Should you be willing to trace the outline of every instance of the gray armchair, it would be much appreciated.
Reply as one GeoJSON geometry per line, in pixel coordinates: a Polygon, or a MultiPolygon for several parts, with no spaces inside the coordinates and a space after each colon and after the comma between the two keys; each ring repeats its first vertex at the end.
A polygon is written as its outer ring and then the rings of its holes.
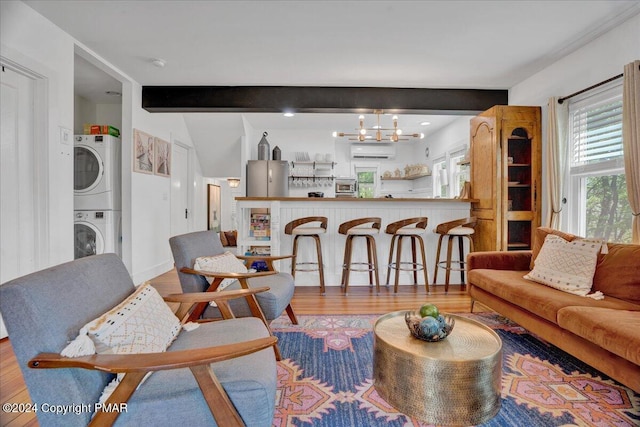
{"type": "MultiPolygon", "coordinates": [[[[268,322],[277,318],[286,311],[293,324],[299,324],[290,303],[295,289],[294,278],[289,273],[275,272],[272,261],[292,257],[290,256],[257,256],[253,257],[241,256],[236,257],[250,263],[257,260],[265,261],[271,273],[254,273],[221,275],[192,270],[197,257],[218,255],[225,252],[217,233],[210,231],[199,231],[171,237],[169,240],[183,293],[202,292],[213,289],[224,278],[238,278],[239,282],[225,289],[252,288],[266,286],[270,290],[256,295],[257,300],[268,322]],[[205,276],[215,277],[217,281],[210,285],[205,276]]],[[[195,320],[200,317],[205,318],[215,318],[221,316],[219,308],[203,304],[194,310],[191,320],[195,320]]],[[[250,316],[251,313],[245,301],[241,300],[230,301],[230,306],[235,314],[239,316],[250,316]]]]}
{"type": "MultiPolygon", "coordinates": [[[[83,258],[10,281],[0,287],[0,308],[8,330],[10,339],[33,403],[75,408],[63,415],[41,410],[36,415],[41,426],[85,426],[91,421],[91,412],[105,387],[114,377],[115,373],[127,373],[107,402],[127,402],[126,412],[98,412],[91,423],[98,425],[168,426],[173,425],[270,426],[274,416],[276,384],[275,337],[271,336],[264,320],[251,317],[201,323],[198,329],[188,332],[182,331],[165,353],[127,354],[101,354],[71,358],[62,357],[59,353],[86,323],[110,310],[134,292],[134,286],[124,265],[114,253],[83,258]],[[151,371],[155,372],[138,387],[145,374],[151,371]]],[[[231,292],[180,294],[170,296],[164,299],[189,305],[217,297],[222,306],[227,298],[239,295],[257,306],[251,289],[231,292]]]]}

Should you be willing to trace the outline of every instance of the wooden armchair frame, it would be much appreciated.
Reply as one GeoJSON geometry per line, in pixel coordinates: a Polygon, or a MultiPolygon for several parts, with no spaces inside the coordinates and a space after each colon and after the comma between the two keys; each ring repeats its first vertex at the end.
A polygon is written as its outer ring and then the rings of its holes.
{"type": "MultiPolygon", "coordinates": [[[[273,262],[279,260],[293,258],[293,255],[270,256],[269,255],[261,256],[250,256],[234,255],[239,259],[247,262],[249,266],[256,261],[265,261],[268,271],[249,273],[230,273],[203,271],[185,267],[180,269],[182,273],[198,275],[215,278],[205,292],[215,292],[224,278],[237,279],[243,289],[251,289],[248,285],[247,280],[251,278],[273,275],[277,273],[273,262]]],[[[195,306],[188,317],[188,321],[197,321],[206,309],[207,303],[201,302],[195,306]]],[[[290,303],[286,308],[286,312],[292,323],[298,325],[298,320],[290,303]]],[[[253,314],[255,310],[249,305],[253,314]]],[[[258,304],[258,310],[262,311],[258,304]]]]}
{"type": "MultiPolygon", "coordinates": [[[[147,373],[162,370],[189,368],[194,376],[213,416],[219,426],[244,426],[243,421],[211,368],[210,364],[250,354],[272,346],[279,361],[279,351],[277,347],[277,338],[272,335],[268,337],[232,344],[171,352],[139,354],[123,354],[119,355],[105,354],[68,358],[56,353],[42,353],[28,361],[28,366],[34,369],[79,368],[112,373],[125,373],[122,380],[105,403],[105,407],[127,402],[147,373]]],[[[177,310],[185,315],[195,304],[213,300],[221,307],[228,309],[224,318],[234,318],[227,301],[234,298],[246,298],[254,314],[267,324],[255,297],[256,293],[267,291],[268,287],[229,291],[180,294],[173,294],[163,298],[168,302],[179,302],[182,306],[177,310]]],[[[120,413],[116,411],[96,413],[89,426],[113,425],[120,413]]]]}

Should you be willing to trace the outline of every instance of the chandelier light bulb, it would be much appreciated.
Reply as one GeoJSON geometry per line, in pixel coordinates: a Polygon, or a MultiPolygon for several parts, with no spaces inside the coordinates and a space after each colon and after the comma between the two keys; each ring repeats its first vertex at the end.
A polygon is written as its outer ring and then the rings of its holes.
{"type": "Polygon", "coordinates": [[[338,135],[338,132],[336,131],[335,130],[332,134],[332,135],[335,139],[338,135]]]}
{"type": "Polygon", "coordinates": [[[362,128],[362,130],[361,128],[359,132],[360,134],[361,135],[365,135],[366,133],[366,129],[362,128]]]}

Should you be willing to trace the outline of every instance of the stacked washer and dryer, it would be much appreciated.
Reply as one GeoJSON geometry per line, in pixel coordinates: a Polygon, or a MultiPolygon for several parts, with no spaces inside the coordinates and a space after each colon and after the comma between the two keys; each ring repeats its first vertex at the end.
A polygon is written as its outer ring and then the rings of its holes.
{"type": "Polygon", "coordinates": [[[76,135],[74,139],[74,255],[75,259],[91,255],[106,253],[115,253],[121,256],[121,149],[120,139],[110,135],[76,135]]]}

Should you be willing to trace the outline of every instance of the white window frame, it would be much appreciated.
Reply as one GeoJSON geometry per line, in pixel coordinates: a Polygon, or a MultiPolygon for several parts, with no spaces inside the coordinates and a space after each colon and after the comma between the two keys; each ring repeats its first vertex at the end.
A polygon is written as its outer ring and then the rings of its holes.
{"type": "MultiPolygon", "coordinates": [[[[440,170],[446,170],[447,161],[446,155],[433,160],[433,166],[432,171],[433,181],[433,198],[447,198],[449,194],[442,194],[441,189],[441,179],[440,170]],[[440,167],[444,165],[444,168],[440,167]]],[[[447,191],[448,193],[448,186],[447,191]]]]}
{"type": "Polygon", "coordinates": [[[469,168],[463,169],[463,166],[459,164],[465,157],[468,148],[464,146],[458,149],[454,149],[449,152],[449,182],[448,191],[451,198],[459,196],[464,185],[459,183],[460,175],[466,175],[466,181],[470,180],[469,172],[469,168]]]}
{"type": "Polygon", "coordinates": [[[615,81],[569,100],[569,114],[568,133],[569,143],[567,161],[568,165],[567,194],[567,207],[564,211],[564,222],[567,226],[567,231],[574,234],[587,237],[598,238],[603,236],[587,236],[586,225],[586,178],[600,176],[625,174],[623,156],[613,159],[589,164],[571,165],[574,157],[572,111],[583,106],[595,103],[612,96],[617,92],[622,96],[622,81],[615,81]]]}
{"type": "MultiPolygon", "coordinates": [[[[356,181],[357,183],[358,171],[373,171],[374,182],[373,185],[373,198],[379,197],[380,191],[380,172],[379,174],[380,167],[380,163],[353,163],[354,176],[356,177],[356,181]]],[[[358,188],[360,184],[358,183],[358,188]]],[[[359,188],[358,189],[359,194],[359,188]]]]}

